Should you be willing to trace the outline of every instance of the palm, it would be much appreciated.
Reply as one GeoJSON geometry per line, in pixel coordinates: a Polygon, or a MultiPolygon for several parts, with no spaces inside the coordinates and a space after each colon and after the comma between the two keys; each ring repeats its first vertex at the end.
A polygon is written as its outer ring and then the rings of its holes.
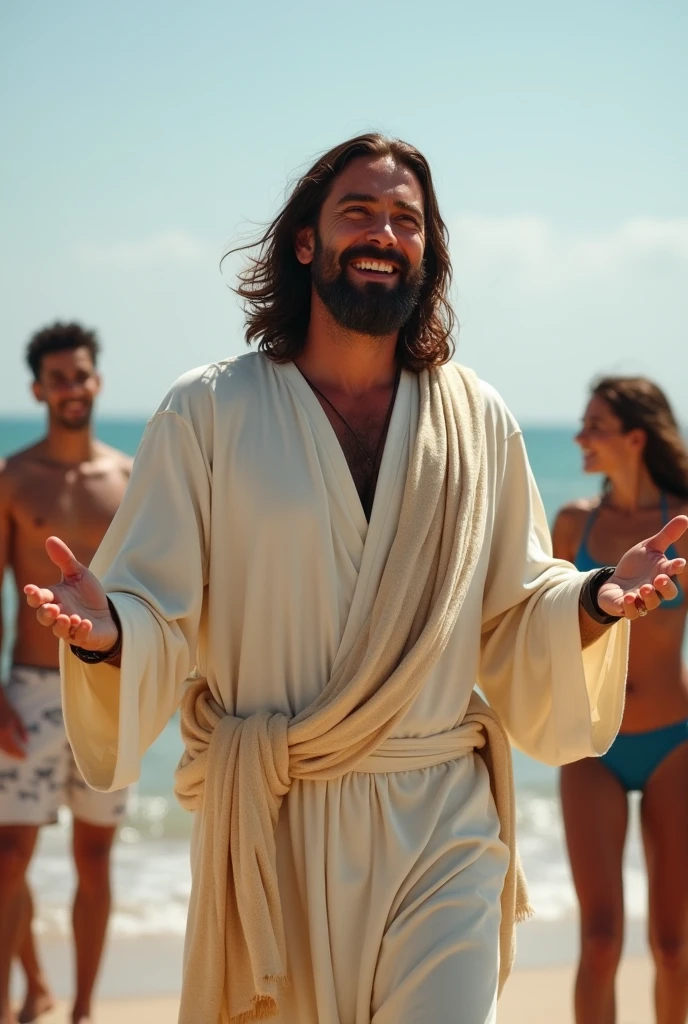
{"type": "Polygon", "coordinates": [[[117,639],[117,627],[112,619],[105,592],[96,577],[84,566],[78,562],[68,547],[59,538],[49,538],[46,544],[47,554],[62,573],[62,581],[49,589],[30,584],[24,588],[28,604],[36,610],[38,620],[44,626],[51,627],[56,636],[91,650],[106,650],[114,646],[117,639]]]}
{"type": "Polygon", "coordinates": [[[608,614],[620,616],[640,607],[651,610],[658,605],[660,598],[672,598],[677,591],[671,577],[683,571],[686,562],[681,558],[669,559],[665,553],[668,547],[676,542],[688,528],[688,517],[676,516],[658,534],[634,546],[625,553],[617,565],[615,573],[601,588],[598,595],[599,607],[608,614]]]}
{"type": "Polygon", "coordinates": [[[81,618],[92,620],[94,632],[99,621],[110,615],[105,593],[97,578],[87,568],[80,579],[76,580],[64,577],[61,583],[52,587],[53,601],[58,607],[61,614],[71,615],[77,615],[81,618]]]}

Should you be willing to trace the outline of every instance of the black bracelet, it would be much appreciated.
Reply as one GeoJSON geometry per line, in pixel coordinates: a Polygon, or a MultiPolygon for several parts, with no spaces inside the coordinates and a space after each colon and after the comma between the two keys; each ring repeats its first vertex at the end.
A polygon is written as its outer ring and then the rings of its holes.
{"type": "Polygon", "coordinates": [[[588,615],[596,622],[602,625],[609,625],[618,622],[621,617],[607,614],[601,610],[597,601],[597,596],[602,585],[610,579],[616,571],[616,567],[608,566],[602,568],[587,578],[580,592],[579,603],[588,615]]]}
{"type": "Polygon", "coordinates": [[[117,639],[113,647],[105,651],[94,651],[70,644],[70,648],[72,652],[78,659],[87,664],[97,664],[109,661],[116,657],[120,653],[122,645],[122,629],[120,619],[115,607],[108,596],[107,601],[110,612],[117,628],[117,639]]]}

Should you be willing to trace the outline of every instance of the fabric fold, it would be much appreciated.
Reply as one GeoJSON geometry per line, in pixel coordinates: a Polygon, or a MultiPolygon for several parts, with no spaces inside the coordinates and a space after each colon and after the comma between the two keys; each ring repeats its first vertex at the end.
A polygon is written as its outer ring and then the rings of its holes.
{"type": "MultiPolygon", "coordinates": [[[[180,1024],[199,1020],[241,1022],[278,1015],[276,988],[287,979],[284,933],[277,882],[274,830],[280,805],[292,778],[326,781],[351,771],[382,744],[406,712],[446,648],[478,561],[486,518],[486,461],[483,400],[476,376],[455,364],[419,375],[420,404],[418,433],[409,466],[398,526],[371,614],[346,657],[315,700],[288,723],[284,715],[256,714],[246,719],[224,716],[202,679],[189,688],[182,702],[182,733],[186,749],[175,781],[179,799],[204,813],[201,865],[194,878],[195,927],[187,942],[180,1024]],[[221,918],[224,907],[227,949],[208,948],[203,921],[214,913],[221,918]],[[232,967],[214,974],[206,965],[221,959],[232,967]],[[218,892],[214,881],[224,869],[224,892],[218,892]],[[202,802],[197,791],[204,772],[206,781],[202,802]]],[[[516,864],[514,855],[509,872],[514,893],[516,864]]],[[[510,933],[513,916],[503,924],[510,933]]]]}

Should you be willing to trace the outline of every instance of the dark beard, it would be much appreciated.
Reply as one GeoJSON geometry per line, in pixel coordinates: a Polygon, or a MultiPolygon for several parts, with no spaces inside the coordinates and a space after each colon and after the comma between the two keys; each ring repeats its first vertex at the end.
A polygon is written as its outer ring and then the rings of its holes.
{"type": "Polygon", "coordinates": [[[311,266],[312,281],[318,295],[336,322],[349,331],[375,337],[387,336],[398,332],[408,321],[416,308],[425,276],[424,264],[414,270],[401,252],[388,250],[384,254],[375,246],[359,246],[348,249],[338,257],[333,250],[324,248],[316,234],[313,262],[311,266]],[[347,276],[347,268],[351,261],[358,258],[379,259],[387,258],[399,265],[398,282],[394,288],[372,281],[359,286],[351,282],[347,276]]]}
{"type": "Polygon", "coordinates": [[[89,427],[92,418],[93,406],[89,405],[85,413],[78,419],[70,419],[61,415],[59,408],[53,412],[53,420],[62,429],[73,431],[80,431],[89,427]]]}

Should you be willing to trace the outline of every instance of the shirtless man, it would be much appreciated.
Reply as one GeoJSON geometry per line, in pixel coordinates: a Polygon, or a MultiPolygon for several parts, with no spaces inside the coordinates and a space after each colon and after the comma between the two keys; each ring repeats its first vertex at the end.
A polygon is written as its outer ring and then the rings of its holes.
{"type": "MultiPolygon", "coordinates": [[[[37,961],[31,929],[32,903],[26,876],[40,826],[56,822],[58,806],[68,804],[73,814],[73,854],[79,882],[72,910],[76,957],[76,995],[72,1015],[73,1024],[85,1024],[90,1018],[92,993],[102,954],[110,908],[109,863],[112,841],[126,810],[126,790],[102,794],[88,788],[75,766],[62,721],[57,641],[23,602],[18,605],[12,670],[6,687],[0,687],[0,1024],[33,1021],[54,1003],[37,961]],[[27,997],[16,1019],[9,1005],[9,969],[14,955],[20,956],[27,978],[27,997]]],[[[44,548],[46,537],[64,531],[85,563],[90,562],[124,494],[131,468],[131,458],[93,438],[91,423],[93,405],[102,385],[95,367],[99,348],[95,334],[76,324],[55,324],[34,335],[25,353],[34,377],[32,388],[35,398],[48,407],[48,432],[42,440],[0,462],[0,582],[5,567],[11,568],[19,593],[25,583],[48,573],[51,567],[44,548]]]]}

